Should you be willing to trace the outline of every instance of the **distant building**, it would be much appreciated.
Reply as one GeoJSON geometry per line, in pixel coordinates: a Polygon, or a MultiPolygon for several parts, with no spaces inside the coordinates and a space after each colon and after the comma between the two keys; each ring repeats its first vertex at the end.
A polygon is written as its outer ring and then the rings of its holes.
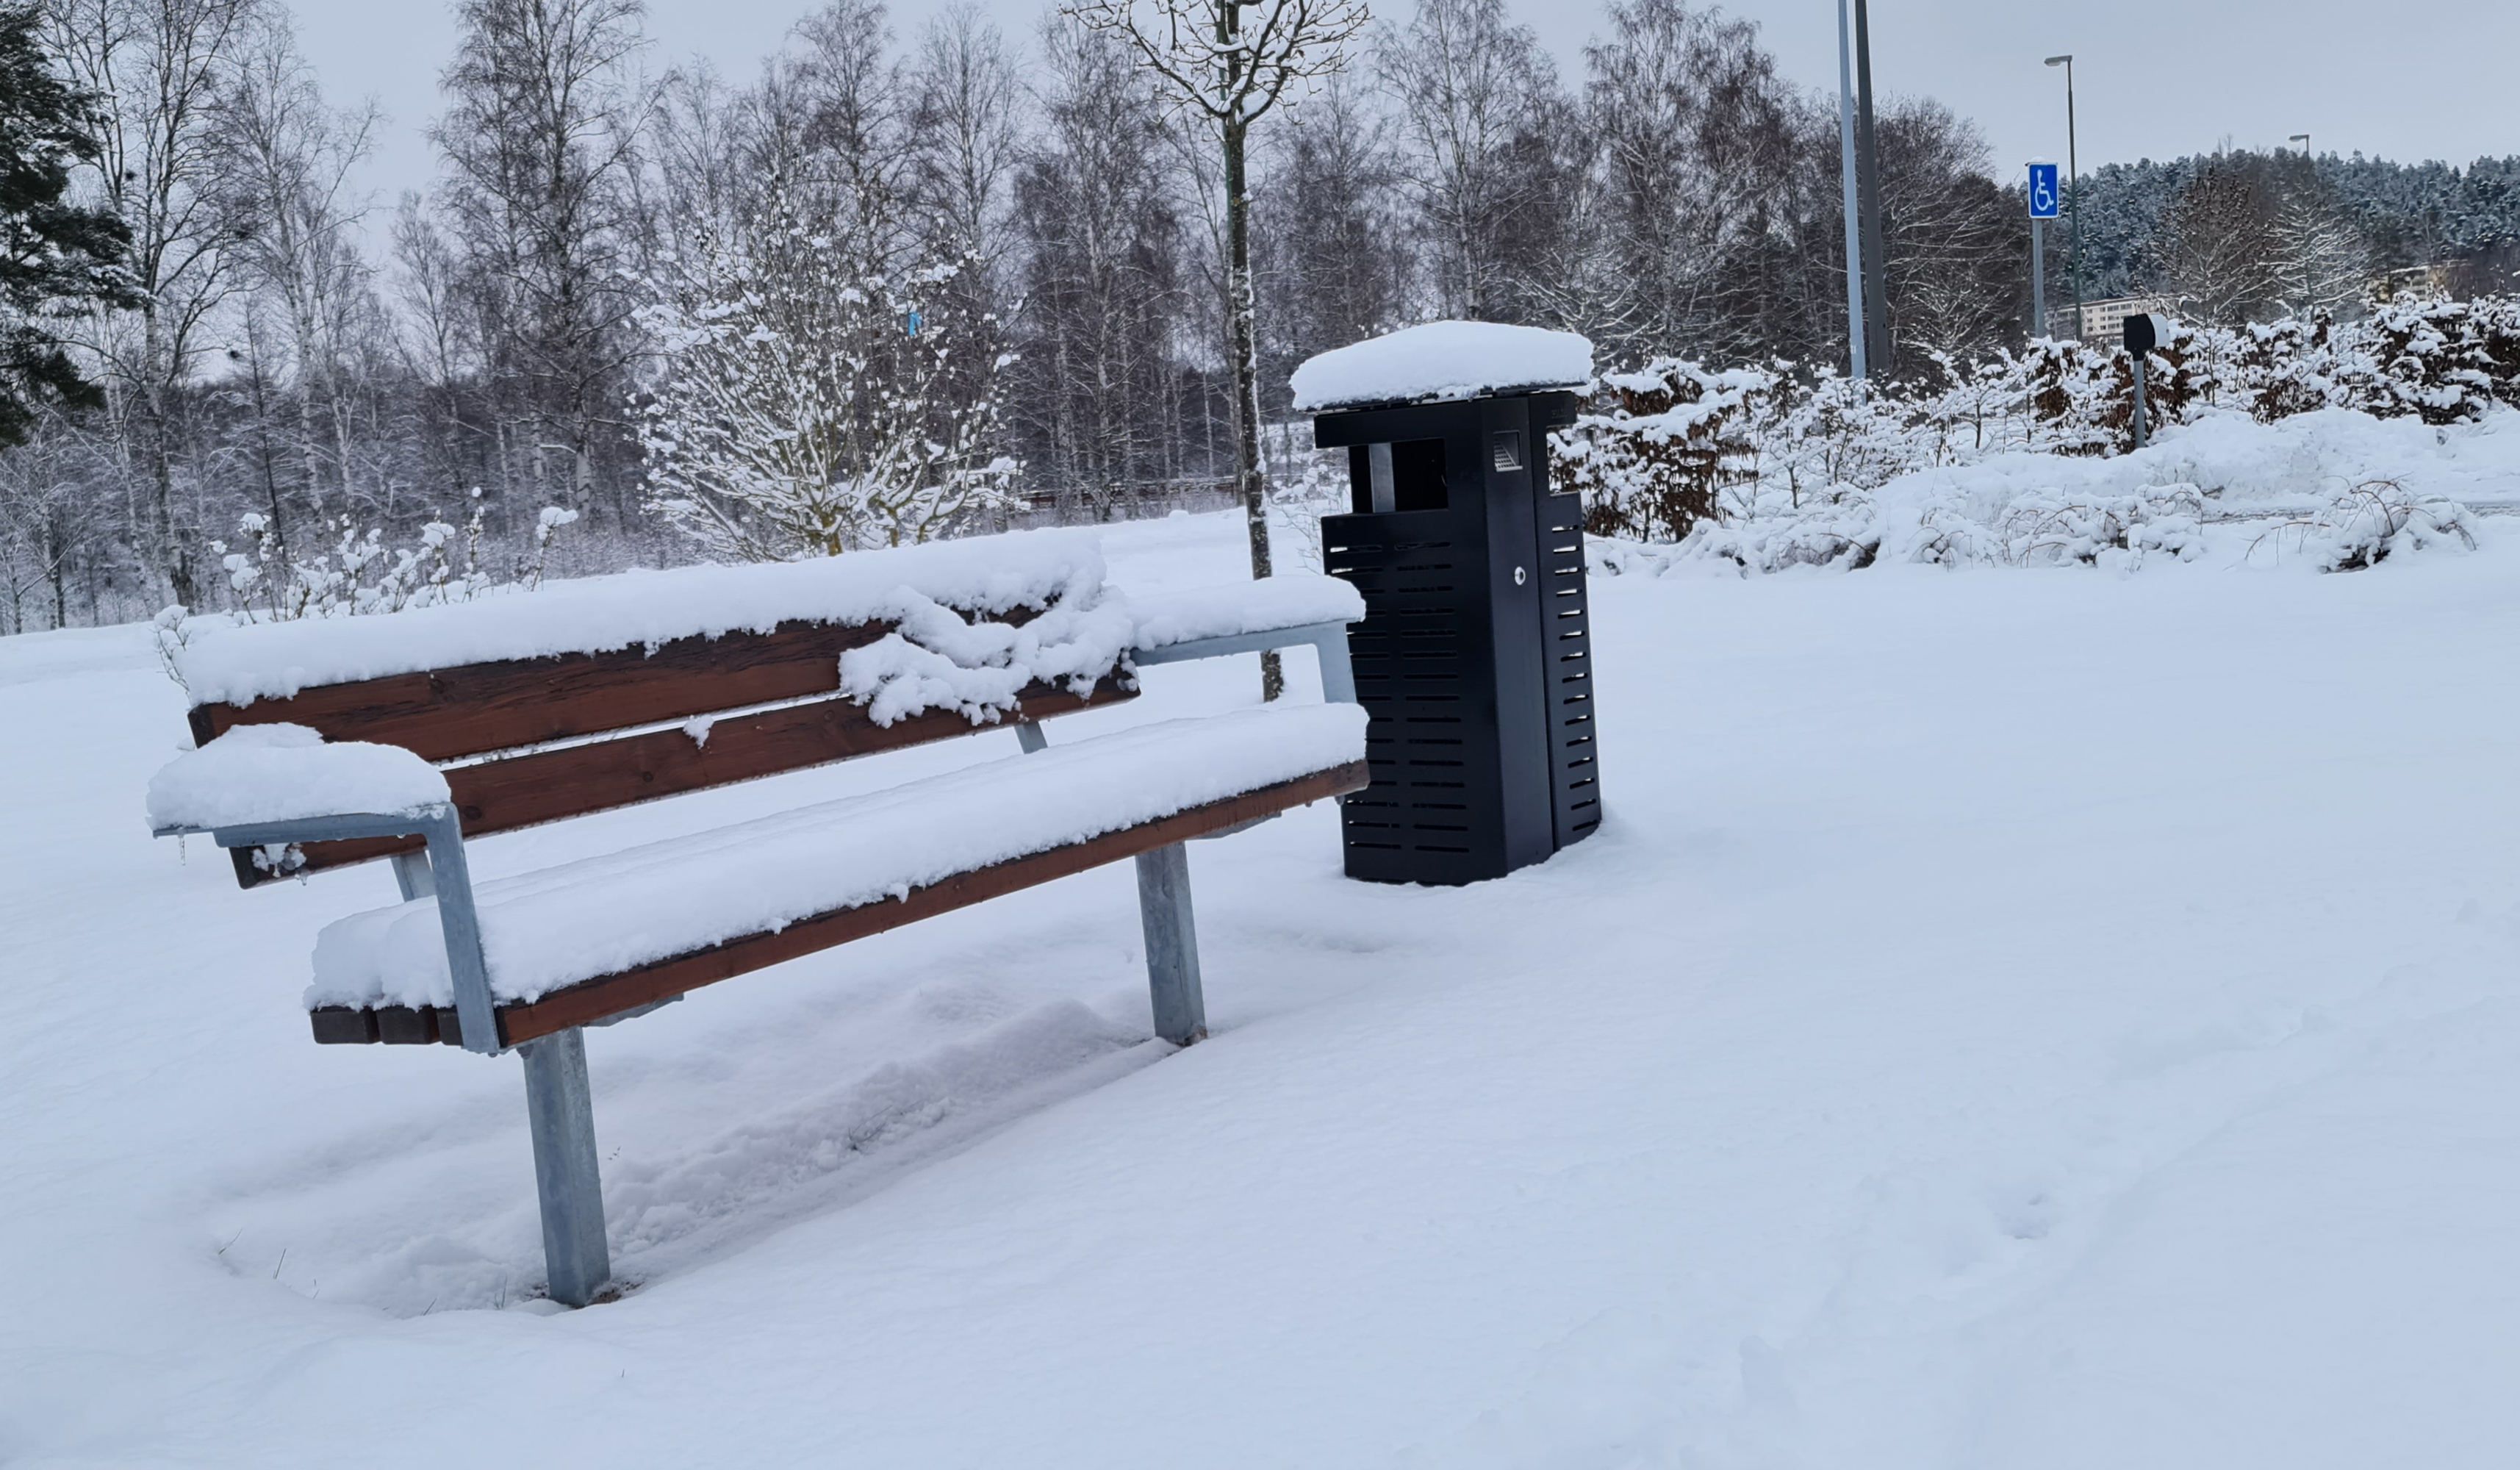
{"type": "Polygon", "coordinates": [[[2385,287],[2388,295],[2457,295],[2457,262],[2438,262],[2394,269],[2386,272],[2385,287]]]}
{"type": "MultiPolygon", "coordinates": [[[[2130,296],[2085,302],[2081,307],[2081,338],[2086,342],[2104,345],[2117,342],[2121,335],[2121,325],[2128,316],[2148,313],[2174,315],[2175,300],[2169,297],[2155,294],[2130,296]]],[[[2071,335],[2075,308],[2068,304],[2051,312],[2051,330],[2060,337],[2071,335]]]]}

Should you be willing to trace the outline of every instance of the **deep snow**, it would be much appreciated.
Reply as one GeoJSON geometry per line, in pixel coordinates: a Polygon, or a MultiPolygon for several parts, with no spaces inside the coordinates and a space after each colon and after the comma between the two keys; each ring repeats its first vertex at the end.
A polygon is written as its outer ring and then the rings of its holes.
{"type": "MultiPolygon", "coordinates": [[[[392,893],[375,866],[242,894],[207,847],[149,841],[136,794],[182,739],[181,701],[138,629],[0,640],[0,764],[19,833],[0,898],[12,1023],[0,1044],[0,1127],[11,1154],[0,1251],[16,1269],[0,1330],[0,1460],[20,1465],[1723,1466],[2499,1466],[2520,1440],[2520,865],[2508,682],[2520,537],[2489,535],[2482,550],[2341,574],[2153,564],[2140,573],[1898,568],[1761,579],[1605,577],[1594,583],[1608,820],[1594,840],[1509,879],[1454,892],[1345,883],[1327,806],[1192,850],[1212,1040],[1179,1054],[1149,1039],[1131,872],[1122,864],[731,983],[589,1038],[621,1302],[570,1313],[526,1301],[539,1263],[517,1062],[431,1048],[314,1047],[296,1005],[315,930],[392,893]]],[[[480,843],[483,879],[1004,755],[1012,733],[977,737],[480,843]]],[[[1231,514],[1113,529],[1113,575],[1148,592],[1234,575],[1240,528],[1231,514]]],[[[1148,669],[1145,700],[1058,721],[1052,739],[1252,702],[1245,660],[1148,669]]]]}

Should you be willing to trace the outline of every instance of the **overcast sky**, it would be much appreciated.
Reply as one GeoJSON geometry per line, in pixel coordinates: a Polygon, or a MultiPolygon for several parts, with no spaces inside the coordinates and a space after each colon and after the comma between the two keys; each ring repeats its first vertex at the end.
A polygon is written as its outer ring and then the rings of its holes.
{"type": "MultiPolygon", "coordinates": [[[[2520,48],[2520,0],[1877,0],[1872,9],[1876,89],[1931,95],[1980,124],[2006,173],[2031,157],[2066,158],[2062,71],[2041,66],[2048,54],[2074,52],[2081,162],[2172,157],[2228,143],[2262,149],[2308,131],[2317,149],[2410,160],[2520,153],[2520,111],[2511,93],[2520,48]]],[[[369,179],[384,205],[401,189],[428,184],[433,164],[422,131],[439,108],[434,82],[456,40],[450,8],[431,0],[293,0],[305,48],[335,100],[373,96],[388,115],[369,179]]],[[[747,76],[812,0],[650,0],[655,67],[703,54],[732,77],[747,76]]],[[[1784,75],[1804,87],[1835,89],[1835,0],[1740,0],[1725,9],[1756,20],[1784,75]]],[[[1600,6],[1588,0],[1511,0],[1519,19],[1540,33],[1570,81],[1580,78],[1582,47],[1600,24],[1600,6]]],[[[1028,39],[1043,10],[1037,0],[981,0],[1007,29],[1028,39]]],[[[894,26],[905,35],[939,8],[943,0],[895,0],[894,26]]],[[[1408,14],[1397,2],[1376,12],[1394,22],[1408,14]]]]}

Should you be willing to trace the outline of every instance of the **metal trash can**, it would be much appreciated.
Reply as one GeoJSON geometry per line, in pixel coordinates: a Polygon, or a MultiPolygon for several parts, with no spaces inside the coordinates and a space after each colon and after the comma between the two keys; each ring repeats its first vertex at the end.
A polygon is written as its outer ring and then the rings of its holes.
{"type": "Polygon", "coordinates": [[[1591,835],[1602,814],[1580,497],[1551,489],[1548,432],[1573,423],[1577,388],[1589,378],[1590,346],[1579,337],[1492,324],[1437,323],[1340,350],[1351,354],[1441,328],[1480,349],[1443,352],[1446,401],[1407,401],[1410,375],[1364,372],[1305,375],[1341,353],[1324,354],[1297,372],[1297,407],[1314,412],[1317,446],[1348,448],[1353,512],[1322,519],[1325,570],[1357,585],[1368,612],[1348,632],[1358,697],[1372,718],[1367,739],[1372,785],[1342,803],[1345,873],[1367,881],[1459,884],[1502,876],[1591,835]],[[1561,339],[1552,361],[1513,349],[1528,339],[1561,339]],[[1576,371],[1566,342],[1580,345],[1582,367],[1576,371]]]}

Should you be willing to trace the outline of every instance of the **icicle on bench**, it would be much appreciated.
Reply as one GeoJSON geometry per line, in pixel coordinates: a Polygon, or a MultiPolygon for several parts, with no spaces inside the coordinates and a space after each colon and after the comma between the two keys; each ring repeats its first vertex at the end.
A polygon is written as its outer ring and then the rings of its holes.
{"type": "Polygon", "coordinates": [[[702,986],[1122,858],[1135,859],[1156,1034],[1184,1045],[1205,1034],[1185,841],[1226,835],[1295,806],[1365,788],[1365,715],[1355,705],[1343,630],[1363,610],[1352,589],[1328,577],[1286,577],[1135,603],[1104,594],[1098,543],[1084,532],[1032,532],[769,568],[701,568],[556,584],[533,594],[382,617],[206,629],[169,656],[192,693],[195,750],[152,782],[150,815],[159,836],[205,833],[232,854],[241,887],[379,859],[390,860],[404,901],[332,923],[318,937],[307,1005],[317,1042],[456,1045],[477,1053],[521,1052],[551,1296],[583,1306],[610,1279],[582,1031],[645,1014],[702,986]],[[1009,725],[1023,753],[893,788],[474,885],[465,840],[1009,725]],[[1136,697],[1135,666],[1303,644],[1319,649],[1326,704],[1242,710],[1050,746],[1041,720],[1136,697]]]}

